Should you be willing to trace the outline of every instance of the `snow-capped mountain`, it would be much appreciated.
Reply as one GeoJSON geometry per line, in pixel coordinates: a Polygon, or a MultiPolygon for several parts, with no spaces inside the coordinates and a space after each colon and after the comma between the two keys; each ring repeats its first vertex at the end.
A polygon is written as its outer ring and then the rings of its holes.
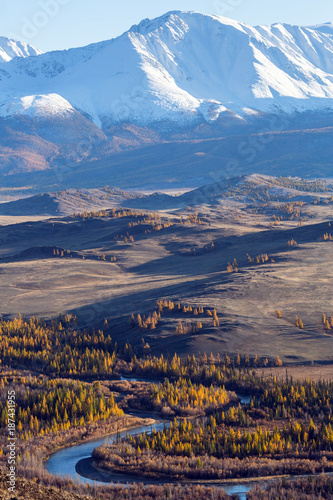
{"type": "Polygon", "coordinates": [[[165,142],[261,132],[268,127],[274,133],[273,116],[283,117],[275,131],[323,127],[332,124],[333,107],[333,23],[307,27],[278,24],[252,27],[223,17],[175,11],[153,20],[144,20],[118,38],[76,49],[43,53],[27,45],[0,37],[0,172],[8,174],[14,172],[44,170],[72,159],[76,162],[108,158],[116,152],[165,142]]]}
{"type": "Polygon", "coordinates": [[[333,23],[331,22],[326,22],[328,23],[318,24],[320,25],[309,26],[309,29],[315,30],[325,34],[333,35],[333,23]]]}
{"type": "Polygon", "coordinates": [[[4,37],[0,37],[0,63],[9,61],[15,57],[25,57],[34,56],[42,54],[42,52],[30,45],[17,41],[12,40],[4,37]]]}
{"type": "MultiPolygon", "coordinates": [[[[279,24],[253,27],[221,17],[205,15],[193,12],[171,12],[157,19],[143,21],[116,39],[82,48],[43,54],[36,57],[16,58],[3,65],[0,86],[0,116],[17,114],[45,112],[57,113],[58,108],[69,112],[73,107],[88,116],[98,127],[128,121],[146,125],[165,120],[187,124],[199,119],[215,121],[229,110],[242,118],[259,111],[263,112],[304,110],[331,107],[333,95],[333,33],[331,24],[305,28],[279,24]]],[[[35,50],[25,46],[25,53],[31,54],[35,50]]],[[[19,43],[13,47],[13,52],[18,52],[19,43]]]]}

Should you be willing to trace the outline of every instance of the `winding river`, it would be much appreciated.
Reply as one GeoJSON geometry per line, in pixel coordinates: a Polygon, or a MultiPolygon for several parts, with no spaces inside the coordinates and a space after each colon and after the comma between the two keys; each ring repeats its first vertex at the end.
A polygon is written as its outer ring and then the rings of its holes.
{"type": "MultiPolygon", "coordinates": [[[[110,436],[87,442],[83,444],[62,449],[50,456],[45,465],[48,472],[65,477],[71,477],[74,481],[95,484],[96,482],[111,483],[129,483],[142,482],[148,484],[155,482],[143,478],[133,477],[126,475],[107,473],[104,474],[97,471],[94,476],[94,480],[84,477],[85,471],[90,472],[92,452],[97,447],[102,445],[106,441],[111,442],[116,439],[114,434],[110,436]],[[81,472],[80,475],[77,471],[81,472]]],[[[246,493],[253,487],[250,483],[245,484],[229,485],[222,486],[228,494],[237,494],[240,500],[246,500],[246,493]]],[[[143,426],[128,430],[120,433],[120,437],[151,431],[152,426],[143,426]]],[[[152,429],[161,430],[165,424],[162,422],[154,425],[152,429]]],[[[157,481],[160,483],[165,481],[157,481]]]]}
{"type": "MultiPolygon", "coordinates": [[[[91,471],[92,453],[95,448],[100,446],[106,441],[111,442],[116,439],[115,433],[109,436],[89,441],[82,444],[64,448],[51,455],[45,464],[47,470],[50,474],[66,477],[71,477],[74,481],[95,484],[98,482],[109,483],[121,483],[128,484],[140,482],[147,484],[155,483],[150,481],[145,478],[133,477],[126,475],[117,474],[94,471],[94,480],[87,478],[88,474],[91,478],[91,471]]],[[[229,494],[237,495],[240,500],[246,500],[246,493],[252,489],[253,484],[249,483],[240,483],[231,485],[223,485],[223,489],[229,494]]],[[[131,435],[139,434],[143,432],[150,433],[151,429],[162,430],[164,426],[169,424],[165,422],[158,422],[152,426],[143,426],[121,432],[119,437],[125,437],[131,435]]],[[[246,404],[250,402],[250,396],[238,395],[242,404],[246,404]]],[[[167,481],[158,481],[160,483],[167,481]]]]}

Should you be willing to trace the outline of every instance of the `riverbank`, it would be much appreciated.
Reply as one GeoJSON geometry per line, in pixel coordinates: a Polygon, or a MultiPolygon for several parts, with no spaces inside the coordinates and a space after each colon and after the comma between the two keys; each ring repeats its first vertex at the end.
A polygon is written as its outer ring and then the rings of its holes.
{"type": "Polygon", "coordinates": [[[35,481],[31,481],[22,477],[17,477],[16,480],[15,492],[14,494],[8,491],[7,477],[5,473],[0,474],[0,500],[13,500],[14,498],[18,500],[85,500],[91,500],[91,497],[87,496],[84,492],[78,493],[68,490],[65,488],[61,490],[55,486],[48,485],[48,486],[39,484],[35,481]]]}
{"type": "MultiPolygon", "coordinates": [[[[173,479],[169,477],[168,481],[165,477],[154,478],[148,477],[143,477],[143,475],[134,475],[116,472],[116,470],[112,471],[99,467],[92,457],[79,461],[76,468],[76,470],[81,476],[95,481],[100,481],[106,483],[116,482],[119,483],[126,484],[139,481],[145,484],[166,484],[166,482],[181,484],[193,484],[202,485],[221,486],[219,487],[238,485],[241,483],[243,485],[248,485],[252,487],[257,484],[266,483],[275,480],[289,480],[307,477],[306,475],[300,476],[285,475],[242,478],[220,479],[222,480],[214,479],[191,479],[177,478],[173,479]]],[[[328,473],[329,475],[333,475],[333,473],[328,473]]]]}
{"type": "MultiPolygon", "coordinates": [[[[307,477],[320,477],[323,473],[323,472],[309,475],[305,474],[295,475],[286,474],[266,476],[242,478],[219,479],[189,479],[185,481],[181,478],[175,479],[173,481],[169,478],[169,483],[186,484],[191,484],[216,486],[225,487],[236,485],[247,485],[253,487],[258,484],[262,485],[263,483],[267,484],[276,481],[283,480],[290,481],[309,478],[307,477]]],[[[134,475],[122,473],[122,474],[115,471],[110,472],[110,470],[104,469],[98,466],[92,457],[78,462],[77,467],[77,472],[84,477],[88,478],[95,481],[99,481],[107,483],[116,482],[124,484],[128,484],[132,482],[138,482],[138,475],[134,475]]],[[[156,479],[140,476],[140,482],[147,484],[160,484],[162,481],[165,485],[165,478],[156,478],[156,479]]],[[[328,477],[333,477],[333,472],[327,472],[323,474],[328,477]]]]}
{"type": "Polygon", "coordinates": [[[112,474],[123,475],[145,481],[195,482],[208,484],[219,483],[234,479],[244,481],[249,480],[250,482],[258,478],[280,478],[333,472],[333,465],[332,454],[315,459],[290,457],[246,457],[242,459],[237,458],[217,458],[213,456],[201,455],[190,456],[168,455],[148,449],[134,447],[129,442],[108,444],[94,450],[92,467],[104,473],[111,472],[112,474]]]}
{"type": "Polygon", "coordinates": [[[121,433],[145,426],[151,426],[155,424],[156,420],[152,418],[143,418],[130,416],[125,414],[124,417],[119,419],[119,420],[103,424],[99,424],[94,427],[85,430],[81,430],[81,434],[77,435],[71,439],[68,439],[68,436],[64,436],[63,444],[57,445],[52,449],[49,450],[47,455],[44,459],[44,462],[47,462],[51,456],[64,449],[71,447],[89,443],[101,439],[105,439],[121,433]]]}
{"type": "Polygon", "coordinates": [[[49,477],[41,482],[37,479],[31,480],[21,477],[17,478],[14,498],[12,493],[7,490],[7,479],[6,475],[0,473],[0,500],[34,500],[90,500],[94,499],[113,500],[143,500],[152,499],[173,498],[179,500],[201,500],[214,498],[216,500],[228,500],[231,498],[223,490],[219,490],[213,487],[206,488],[199,485],[188,486],[174,485],[155,485],[147,486],[140,484],[132,485],[130,489],[117,485],[95,485],[87,487],[85,484],[75,484],[69,480],[49,477]]]}

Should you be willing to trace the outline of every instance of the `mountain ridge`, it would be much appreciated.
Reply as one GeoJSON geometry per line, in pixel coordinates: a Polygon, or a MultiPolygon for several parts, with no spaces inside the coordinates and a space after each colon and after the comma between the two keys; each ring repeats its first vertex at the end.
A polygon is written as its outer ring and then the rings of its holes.
{"type": "Polygon", "coordinates": [[[8,62],[16,57],[21,57],[23,58],[33,56],[41,55],[42,53],[40,50],[28,44],[5,37],[0,36],[0,63],[4,62],[8,62]]]}
{"type": "MultiPolygon", "coordinates": [[[[114,123],[121,123],[125,118],[143,124],[167,120],[188,123],[194,121],[200,114],[207,121],[214,121],[228,110],[243,118],[250,112],[271,111],[278,107],[285,112],[332,107],[333,89],[332,73],[333,34],[321,33],[321,28],[316,29],[283,24],[253,27],[221,17],[205,15],[195,12],[172,11],[154,20],[144,20],[117,38],[80,48],[46,53],[23,61],[16,59],[7,62],[5,69],[11,75],[10,84],[6,82],[6,75],[1,79],[0,90],[10,96],[12,88],[18,95],[13,98],[20,99],[36,95],[58,95],[79,111],[85,113],[98,126],[103,129],[103,120],[109,119],[114,123]],[[16,75],[30,92],[24,96],[22,86],[14,80],[16,75]],[[46,92],[39,92],[43,86],[46,92]],[[81,78],[86,74],[86,82],[81,78]]],[[[9,111],[2,99],[2,116],[9,111]]]]}
{"type": "Polygon", "coordinates": [[[181,139],[260,134],[267,131],[276,132],[323,126],[331,119],[333,111],[333,39],[332,22],[311,27],[303,27],[277,23],[270,26],[251,26],[222,17],[205,15],[195,12],[172,11],[158,18],[144,20],[116,38],[75,49],[16,57],[0,63],[0,174],[10,175],[22,172],[50,169],[66,164],[72,165],[110,158],[124,151],[181,139]],[[27,137],[22,146],[22,131],[27,137]]]}

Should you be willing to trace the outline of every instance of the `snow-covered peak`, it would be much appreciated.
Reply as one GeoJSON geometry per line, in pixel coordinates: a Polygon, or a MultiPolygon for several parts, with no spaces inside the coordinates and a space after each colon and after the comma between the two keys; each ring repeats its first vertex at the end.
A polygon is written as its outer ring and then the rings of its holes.
{"type": "Polygon", "coordinates": [[[155,19],[149,19],[147,18],[143,20],[137,25],[132,26],[129,31],[134,33],[138,33],[145,35],[157,31],[161,28],[170,27],[172,24],[189,28],[192,23],[198,23],[196,22],[205,23],[218,22],[225,25],[229,25],[241,30],[243,25],[242,23],[232,20],[232,19],[216,15],[203,14],[196,11],[181,11],[171,11],[155,19]]]}
{"type": "Polygon", "coordinates": [[[16,57],[26,57],[35,56],[41,54],[42,52],[32,46],[28,44],[17,41],[4,37],[0,37],[0,62],[8,62],[12,59],[16,57]]]}
{"type": "MultiPolygon", "coordinates": [[[[143,21],[116,39],[76,49],[46,53],[37,57],[15,58],[5,65],[5,71],[0,70],[0,93],[3,113],[11,113],[20,109],[27,113],[30,105],[34,114],[38,101],[29,96],[59,96],[101,128],[125,122],[147,125],[158,122],[172,122],[182,125],[200,121],[213,122],[231,116],[241,119],[260,112],[288,112],[333,108],[333,35],[329,32],[331,24],[308,28],[283,24],[253,27],[219,16],[204,15],[197,12],[172,11],[156,19],[143,21]]],[[[57,106],[57,99],[52,98],[51,111],[57,106]]],[[[63,103],[59,102],[59,107],[63,110],[63,103]]]]}

